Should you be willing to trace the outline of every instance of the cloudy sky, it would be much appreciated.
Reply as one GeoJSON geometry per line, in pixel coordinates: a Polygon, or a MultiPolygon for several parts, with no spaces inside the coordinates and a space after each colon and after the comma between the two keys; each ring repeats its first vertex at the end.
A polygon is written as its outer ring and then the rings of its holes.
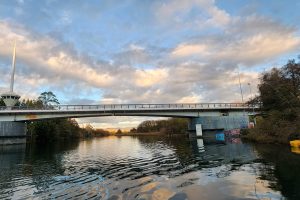
{"type": "MultiPolygon", "coordinates": [[[[56,94],[62,104],[139,103],[210,102],[241,102],[238,81],[238,71],[241,71],[241,78],[245,99],[250,97],[248,82],[255,93],[259,74],[265,70],[285,64],[288,59],[296,58],[300,53],[300,0],[258,0],[254,1],[236,0],[76,0],[0,0],[0,92],[7,91],[10,76],[13,41],[17,42],[17,65],[15,91],[24,98],[36,98],[41,92],[51,90],[56,94]]],[[[82,123],[91,123],[97,127],[127,127],[134,126],[146,118],[129,117],[115,118],[91,118],[78,120],[82,123]]]]}

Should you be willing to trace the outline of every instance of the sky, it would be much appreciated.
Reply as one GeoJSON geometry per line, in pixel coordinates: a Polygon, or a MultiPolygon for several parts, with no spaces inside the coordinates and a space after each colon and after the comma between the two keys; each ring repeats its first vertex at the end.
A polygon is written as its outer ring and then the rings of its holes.
{"type": "MultiPolygon", "coordinates": [[[[61,104],[100,104],[123,103],[179,103],[241,102],[238,78],[239,71],[245,100],[256,94],[261,73],[273,67],[280,67],[290,59],[296,59],[300,52],[300,0],[255,0],[251,1],[239,0],[78,0],[0,0],[0,93],[7,91],[9,87],[12,54],[14,40],[17,45],[17,53],[15,83],[15,91],[24,99],[36,99],[42,91],[51,91],[55,93],[61,104]],[[250,93],[249,83],[253,93],[250,93]]],[[[117,128],[134,127],[147,117],[107,117],[105,118],[84,118],[77,120],[82,124],[91,123],[94,127],[101,128],[113,127],[117,128]]]]}

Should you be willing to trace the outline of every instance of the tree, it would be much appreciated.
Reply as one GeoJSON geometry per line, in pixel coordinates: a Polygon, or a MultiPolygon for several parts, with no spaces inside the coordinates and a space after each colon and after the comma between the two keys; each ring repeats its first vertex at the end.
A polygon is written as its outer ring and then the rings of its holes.
{"type": "Polygon", "coordinates": [[[299,129],[300,131],[300,63],[293,60],[289,60],[286,65],[285,65],[280,68],[274,68],[269,71],[262,74],[258,87],[260,95],[256,99],[262,103],[262,117],[258,118],[256,128],[250,131],[249,132],[246,137],[252,140],[258,140],[261,142],[269,142],[273,140],[274,142],[287,143],[291,139],[296,138],[300,138],[299,129]]]}
{"type": "Polygon", "coordinates": [[[122,132],[119,128],[116,133],[117,134],[122,134],[122,132]]]}
{"type": "Polygon", "coordinates": [[[300,106],[300,63],[296,63],[294,60],[290,60],[286,65],[279,69],[274,68],[269,72],[263,74],[259,88],[260,94],[260,98],[263,104],[263,108],[267,111],[272,110],[284,111],[284,110],[288,109],[292,110],[300,106]]]}
{"type": "Polygon", "coordinates": [[[42,101],[38,100],[23,99],[21,103],[20,102],[20,106],[34,108],[42,108],[43,106],[43,105],[42,101]]]}
{"type": "Polygon", "coordinates": [[[183,134],[186,132],[187,128],[188,121],[185,119],[175,118],[171,118],[167,120],[150,120],[144,121],[138,125],[137,130],[137,132],[143,133],[150,132],[160,132],[168,134],[183,134]]]}
{"type": "MultiPolygon", "coordinates": [[[[85,130],[81,129],[78,124],[76,120],[72,119],[49,119],[45,120],[41,120],[32,122],[28,124],[28,133],[34,137],[37,141],[41,142],[45,142],[54,141],[60,139],[66,140],[79,138],[81,133],[83,133],[85,138],[85,136],[92,136],[93,132],[93,127],[89,127],[85,130]]],[[[42,108],[46,106],[50,106],[60,104],[56,97],[52,92],[43,92],[38,98],[37,100],[32,100],[28,99],[21,102],[21,106],[26,106],[36,108],[42,108]]]]}
{"type": "Polygon", "coordinates": [[[39,102],[40,100],[44,106],[47,106],[56,105],[60,104],[56,96],[53,92],[49,91],[47,92],[45,92],[41,93],[39,97],[38,98],[39,102]]]}
{"type": "Polygon", "coordinates": [[[0,106],[5,106],[5,104],[2,98],[0,98],[0,106]]]}
{"type": "Polygon", "coordinates": [[[130,133],[136,133],[137,131],[137,129],[136,128],[132,128],[131,130],[130,128],[130,133]]]}
{"type": "Polygon", "coordinates": [[[186,133],[186,132],[188,125],[188,121],[186,119],[178,118],[172,118],[167,121],[167,126],[165,127],[166,129],[166,133],[170,135],[175,134],[182,134],[186,133]]]}

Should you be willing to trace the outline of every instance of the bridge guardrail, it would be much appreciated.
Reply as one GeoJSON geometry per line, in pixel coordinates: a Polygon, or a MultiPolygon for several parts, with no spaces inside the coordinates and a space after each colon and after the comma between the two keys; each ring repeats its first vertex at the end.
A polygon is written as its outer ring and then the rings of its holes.
{"type": "Polygon", "coordinates": [[[174,104],[113,104],[91,105],[52,105],[40,107],[26,106],[17,106],[9,108],[5,107],[0,107],[0,110],[9,110],[7,109],[14,110],[59,110],[64,111],[64,110],[68,111],[75,110],[73,111],[84,110],[126,110],[157,110],[161,109],[166,110],[170,109],[171,110],[178,109],[191,110],[196,109],[194,110],[203,109],[232,109],[236,108],[245,109],[256,109],[261,107],[257,104],[229,103],[189,103],[179,104],[174,104]]]}

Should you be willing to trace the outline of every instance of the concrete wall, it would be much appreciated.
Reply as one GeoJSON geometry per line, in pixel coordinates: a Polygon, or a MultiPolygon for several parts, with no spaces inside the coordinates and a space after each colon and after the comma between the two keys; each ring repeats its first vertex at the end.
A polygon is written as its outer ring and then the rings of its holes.
{"type": "Polygon", "coordinates": [[[4,137],[25,137],[26,135],[26,124],[22,122],[0,122],[0,139],[4,137]]]}
{"type": "Polygon", "coordinates": [[[229,130],[239,128],[247,128],[249,121],[249,117],[246,115],[238,115],[234,116],[208,116],[204,117],[192,118],[190,120],[189,127],[189,131],[196,131],[196,124],[201,124],[202,126],[202,130],[206,130],[219,129],[229,130]]]}

